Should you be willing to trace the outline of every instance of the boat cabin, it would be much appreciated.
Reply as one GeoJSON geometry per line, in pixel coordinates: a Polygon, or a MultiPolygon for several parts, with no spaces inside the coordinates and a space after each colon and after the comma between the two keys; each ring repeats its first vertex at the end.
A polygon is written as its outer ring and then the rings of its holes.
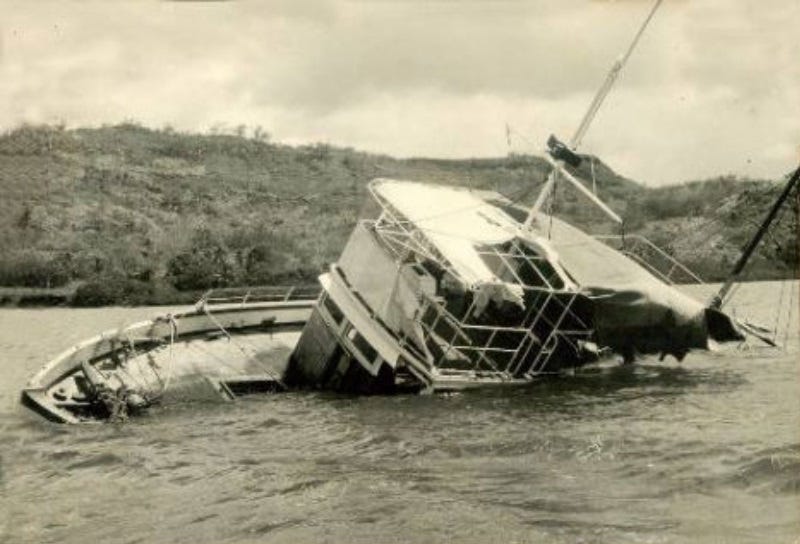
{"type": "Polygon", "coordinates": [[[378,178],[369,185],[370,194],[379,207],[378,218],[358,222],[338,261],[320,279],[324,290],[293,354],[289,379],[291,383],[346,390],[392,390],[398,387],[435,390],[460,388],[489,383],[521,383],[541,373],[555,371],[565,365],[580,365],[590,357],[590,305],[559,261],[549,241],[523,226],[496,204],[511,204],[497,193],[378,178]]]}

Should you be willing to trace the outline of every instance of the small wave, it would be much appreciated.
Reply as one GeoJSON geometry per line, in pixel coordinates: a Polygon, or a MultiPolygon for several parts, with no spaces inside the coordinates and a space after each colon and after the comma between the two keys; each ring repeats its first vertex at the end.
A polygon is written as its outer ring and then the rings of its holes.
{"type": "Polygon", "coordinates": [[[789,446],[764,450],[752,457],[750,461],[740,465],[734,474],[730,475],[726,480],[732,485],[743,486],[749,488],[759,489],[775,493],[800,494],[800,443],[789,446]]]}
{"type": "Polygon", "coordinates": [[[406,445],[402,437],[390,432],[381,432],[377,433],[366,433],[366,435],[352,443],[349,448],[354,453],[361,456],[367,456],[373,458],[378,458],[397,455],[398,453],[402,454],[406,445]]]}
{"type": "Polygon", "coordinates": [[[248,457],[237,460],[237,464],[241,466],[258,466],[262,464],[261,460],[249,457],[248,457]]]}
{"type": "Polygon", "coordinates": [[[69,470],[115,465],[124,463],[124,459],[112,453],[105,453],[90,457],[90,458],[82,460],[67,466],[69,470]]]}
{"type": "Polygon", "coordinates": [[[289,520],[281,522],[273,523],[269,523],[255,527],[249,529],[248,532],[252,534],[257,534],[262,535],[270,533],[288,527],[294,526],[301,522],[297,520],[289,520]]]}
{"type": "Polygon", "coordinates": [[[180,459],[175,461],[164,466],[164,469],[168,471],[178,470],[179,469],[192,466],[193,463],[182,459],[180,459]]]}
{"type": "Polygon", "coordinates": [[[82,454],[76,450],[60,450],[58,451],[52,452],[47,455],[47,458],[53,461],[65,461],[73,459],[80,456],[82,454]]]}
{"type": "Polygon", "coordinates": [[[257,427],[261,429],[274,428],[283,425],[284,423],[283,421],[275,418],[268,418],[258,423],[257,427]]]}
{"type": "Polygon", "coordinates": [[[275,493],[278,495],[284,495],[291,494],[297,492],[302,492],[322,486],[328,482],[326,480],[318,479],[314,479],[312,480],[302,481],[279,490],[275,493]]]}
{"type": "Polygon", "coordinates": [[[209,513],[211,514],[202,515],[192,519],[190,523],[194,524],[199,523],[201,523],[208,520],[219,517],[218,514],[214,513],[209,513]]]}

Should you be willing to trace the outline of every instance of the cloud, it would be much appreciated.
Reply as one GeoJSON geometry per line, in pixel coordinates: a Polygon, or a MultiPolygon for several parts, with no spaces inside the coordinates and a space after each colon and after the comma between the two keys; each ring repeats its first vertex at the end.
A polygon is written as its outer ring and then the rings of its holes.
{"type": "MultiPolygon", "coordinates": [[[[503,128],[506,121],[539,143],[552,131],[568,139],[613,60],[624,50],[651,4],[647,1],[481,2],[285,2],[189,3],[21,3],[4,10],[0,67],[0,124],[7,128],[19,123],[62,120],[71,125],[114,123],[130,117],[158,127],[167,123],[183,129],[204,129],[219,123],[261,125],[279,139],[296,142],[323,140],[392,154],[442,156],[498,155],[507,152],[503,128]]],[[[775,176],[788,170],[796,159],[800,110],[800,49],[791,36],[800,19],[800,4],[792,0],[774,0],[767,9],[756,0],[690,2],[665,1],[590,131],[584,149],[600,154],[621,173],[656,185],[727,172],[775,176]]]]}

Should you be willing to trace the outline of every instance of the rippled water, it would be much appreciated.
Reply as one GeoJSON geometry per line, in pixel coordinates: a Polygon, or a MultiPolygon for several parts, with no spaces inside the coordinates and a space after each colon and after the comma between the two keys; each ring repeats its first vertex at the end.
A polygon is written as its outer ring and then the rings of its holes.
{"type": "MultiPolygon", "coordinates": [[[[650,361],[635,367],[595,369],[513,390],[496,390],[430,397],[358,397],[301,393],[246,398],[231,404],[181,405],[154,409],[147,417],[119,425],[59,426],[35,419],[18,406],[18,393],[28,377],[52,355],[95,332],[164,311],[152,309],[44,310],[0,310],[0,517],[0,540],[15,542],[504,542],[793,542],[800,536],[800,379],[798,359],[797,299],[787,352],[759,349],[690,355],[683,363],[650,361]]],[[[772,325],[772,312],[790,284],[764,283],[743,286],[740,306],[772,325]]]]}

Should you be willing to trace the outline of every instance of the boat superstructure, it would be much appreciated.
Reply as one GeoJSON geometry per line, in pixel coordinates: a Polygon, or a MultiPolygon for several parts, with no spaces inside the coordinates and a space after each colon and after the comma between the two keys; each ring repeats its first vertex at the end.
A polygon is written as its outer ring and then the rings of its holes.
{"type": "Polygon", "coordinates": [[[365,373],[372,377],[376,388],[392,387],[393,376],[414,377],[422,388],[437,390],[493,383],[518,383],[563,364],[580,364],[590,354],[585,345],[592,333],[586,315],[586,301],[555,257],[547,241],[521,228],[516,220],[484,199],[500,195],[448,187],[440,187],[413,182],[379,179],[371,182],[370,193],[381,209],[378,218],[359,222],[337,262],[321,279],[324,293],[297,347],[293,360],[299,379],[324,387],[348,387],[347,373],[365,373]]]}
{"type": "Polygon", "coordinates": [[[370,195],[379,208],[377,219],[359,221],[337,262],[320,279],[324,290],[293,355],[289,369],[294,383],[345,390],[382,391],[413,381],[418,388],[433,391],[485,385],[525,383],[544,373],[552,373],[596,360],[604,347],[630,358],[636,353],[671,353],[681,358],[689,349],[707,347],[709,335],[716,336],[708,327],[703,306],[659,279],[627,256],[556,218],[542,218],[526,227],[513,203],[497,193],[379,178],[370,184],[370,195]]]}

